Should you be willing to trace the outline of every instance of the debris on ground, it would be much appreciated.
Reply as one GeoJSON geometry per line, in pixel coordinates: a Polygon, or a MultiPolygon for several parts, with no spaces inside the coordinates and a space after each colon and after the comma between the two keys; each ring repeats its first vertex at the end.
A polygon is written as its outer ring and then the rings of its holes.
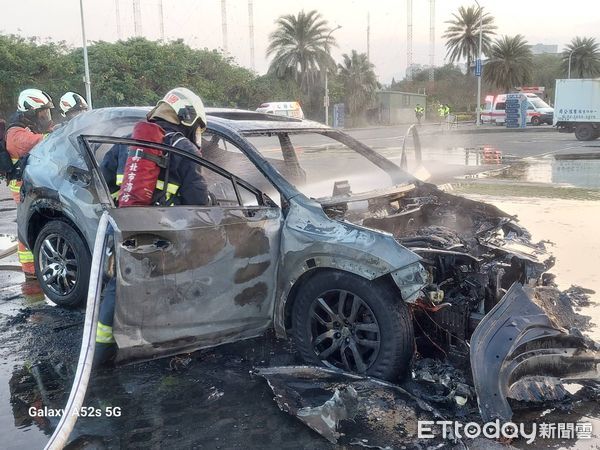
{"type": "Polygon", "coordinates": [[[180,355],[172,357],[169,362],[169,370],[174,371],[181,371],[186,369],[192,361],[189,353],[184,355],[180,355]]]}
{"type": "Polygon", "coordinates": [[[476,406],[476,397],[474,389],[468,382],[464,372],[447,362],[438,359],[426,358],[416,360],[411,371],[413,380],[417,382],[421,387],[419,396],[425,400],[438,404],[451,409],[456,414],[458,413],[457,409],[460,409],[470,402],[476,406]]]}
{"type": "Polygon", "coordinates": [[[258,368],[256,373],[266,379],[275,396],[275,400],[282,411],[294,416],[332,443],[340,445],[356,445],[371,448],[435,448],[442,444],[447,448],[466,448],[461,441],[442,441],[440,437],[425,440],[419,439],[417,425],[420,420],[444,420],[442,415],[432,406],[400,387],[383,381],[324,368],[300,366],[258,368]]]}
{"type": "Polygon", "coordinates": [[[561,299],[563,302],[567,302],[576,308],[588,307],[594,304],[591,300],[591,295],[595,294],[594,290],[584,288],[580,286],[573,285],[561,293],[561,299]]]}
{"type": "Polygon", "coordinates": [[[592,325],[590,317],[577,313],[574,308],[579,308],[582,306],[587,306],[591,303],[585,289],[573,286],[562,292],[555,286],[539,286],[535,288],[533,298],[536,304],[542,308],[551,320],[555,324],[566,329],[577,328],[583,330],[587,330],[592,325]]]}

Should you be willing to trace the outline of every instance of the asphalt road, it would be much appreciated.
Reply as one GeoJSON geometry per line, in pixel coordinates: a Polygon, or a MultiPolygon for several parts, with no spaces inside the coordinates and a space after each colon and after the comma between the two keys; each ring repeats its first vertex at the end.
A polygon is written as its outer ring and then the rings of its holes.
{"type": "MultiPolygon", "coordinates": [[[[490,146],[502,151],[503,155],[509,155],[517,157],[540,157],[557,153],[567,153],[585,150],[590,151],[600,151],[600,141],[582,142],[576,140],[573,134],[559,133],[551,127],[546,125],[530,129],[511,131],[495,126],[484,126],[486,132],[480,133],[474,133],[475,129],[474,125],[466,125],[450,131],[442,131],[439,125],[425,124],[419,130],[423,148],[425,152],[471,147],[490,146]]],[[[388,147],[401,146],[408,126],[402,125],[395,127],[389,127],[354,130],[346,130],[350,135],[372,147],[388,147]]]]}

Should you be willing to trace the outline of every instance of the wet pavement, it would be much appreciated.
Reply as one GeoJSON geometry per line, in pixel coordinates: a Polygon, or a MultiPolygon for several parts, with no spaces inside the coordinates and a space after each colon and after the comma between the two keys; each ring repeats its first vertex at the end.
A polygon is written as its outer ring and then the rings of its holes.
{"type": "MultiPolygon", "coordinates": [[[[101,371],[92,377],[85,402],[88,414],[96,417],[80,417],[71,436],[70,448],[292,448],[309,449],[338,448],[297,420],[279,409],[265,380],[251,373],[254,368],[297,364],[301,362],[289,343],[276,340],[269,332],[266,336],[180,357],[101,371]],[[120,416],[107,417],[108,411],[119,412],[120,416]]],[[[508,170],[494,164],[482,166],[465,158],[464,147],[424,148],[425,160],[433,162],[446,161],[463,168],[462,179],[450,179],[452,192],[492,203],[511,214],[515,214],[536,239],[552,241],[550,249],[557,259],[553,272],[561,290],[575,284],[593,290],[591,300],[600,304],[600,235],[597,231],[600,217],[600,167],[589,161],[557,161],[549,155],[513,162],[508,170]],[[468,167],[475,167],[487,175],[463,177],[468,167]]],[[[16,254],[0,260],[0,427],[3,441],[0,447],[9,449],[42,448],[58,421],[57,417],[34,417],[29,408],[63,408],[68,396],[77,361],[83,324],[83,311],[58,309],[44,298],[35,282],[26,282],[18,269],[16,254]]],[[[592,423],[592,439],[537,439],[532,446],[519,439],[511,444],[520,448],[600,448],[600,409],[598,394],[587,393],[569,401],[543,405],[515,405],[515,420],[529,423],[592,423]]],[[[3,185],[0,189],[0,234],[15,234],[14,205],[3,185]]],[[[591,316],[593,324],[587,333],[600,341],[600,307],[593,304],[577,309],[579,313],[591,316]]],[[[472,402],[454,411],[459,419],[466,421],[476,418],[476,405],[472,402]]],[[[397,148],[382,147],[379,151],[392,157],[397,148]]],[[[492,442],[484,441],[470,447],[489,448],[492,442]]],[[[574,393],[579,387],[569,386],[574,393]]]]}

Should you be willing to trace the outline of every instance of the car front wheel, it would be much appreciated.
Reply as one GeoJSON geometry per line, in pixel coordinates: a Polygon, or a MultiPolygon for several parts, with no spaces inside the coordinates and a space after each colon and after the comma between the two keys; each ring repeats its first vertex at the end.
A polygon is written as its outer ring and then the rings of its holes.
{"type": "Polygon", "coordinates": [[[60,306],[73,307],[81,303],[85,298],[87,292],[91,262],[90,254],[82,238],[73,227],[63,220],[55,220],[46,224],[39,233],[34,248],[35,263],[37,279],[48,298],[60,306]]]}
{"type": "Polygon", "coordinates": [[[414,339],[412,322],[408,308],[394,289],[349,273],[336,271],[324,271],[313,276],[302,286],[293,306],[293,333],[295,342],[303,358],[309,363],[331,367],[388,380],[395,380],[406,374],[412,355],[414,339]]]}

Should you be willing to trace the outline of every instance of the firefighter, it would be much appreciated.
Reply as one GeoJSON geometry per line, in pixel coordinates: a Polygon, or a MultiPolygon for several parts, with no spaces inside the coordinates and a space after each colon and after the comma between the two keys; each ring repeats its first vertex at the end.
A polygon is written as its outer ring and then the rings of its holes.
{"type": "MultiPolygon", "coordinates": [[[[159,125],[165,132],[163,143],[193,154],[199,154],[199,149],[194,142],[200,142],[200,135],[206,127],[206,115],[202,99],[187,88],[175,88],[167,93],[147,115],[147,121],[159,125]]],[[[161,170],[156,186],[152,204],[155,204],[154,198],[161,198],[161,203],[187,205],[209,205],[209,197],[206,183],[197,166],[179,155],[171,154],[169,158],[168,186],[164,186],[165,170],[161,170]]],[[[97,327],[95,352],[93,366],[97,367],[110,361],[116,355],[116,347],[112,329],[116,295],[116,280],[113,275],[104,289],[97,327]]],[[[128,155],[128,146],[116,145],[108,152],[101,165],[101,171],[109,187],[117,193],[123,185],[123,176],[128,155]]]]}
{"type": "MultiPolygon", "coordinates": [[[[46,93],[38,89],[26,89],[19,93],[17,110],[6,132],[6,148],[14,165],[18,163],[20,158],[27,156],[32,148],[42,140],[46,134],[52,131],[54,125],[52,121],[51,111],[54,107],[51,97],[46,93]]],[[[34,257],[32,253],[20,240],[18,246],[18,257],[24,273],[27,278],[35,278],[34,257]]],[[[9,188],[16,203],[20,203],[20,189],[22,182],[16,178],[9,182],[9,188]]]]}
{"type": "Polygon", "coordinates": [[[440,119],[440,123],[443,124],[446,120],[449,114],[450,114],[450,110],[449,106],[444,104],[440,104],[438,107],[438,114],[440,119]]]}
{"type": "Polygon", "coordinates": [[[423,116],[424,112],[424,108],[419,104],[417,104],[415,108],[415,115],[419,125],[421,124],[421,119],[423,116]]]}
{"type": "Polygon", "coordinates": [[[61,110],[61,115],[66,119],[65,122],[71,120],[72,118],[89,109],[88,105],[84,98],[80,95],[74,92],[66,92],[61,98],[59,102],[59,106],[61,110]]]}
{"type": "Polygon", "coordinates": [[[439,104],[438,108],[437,108],[439,119],[440,117],[440,122],[443,122],[443,120],[445,116],[445,107],[443,104],[439,104]]]}
{"type": "MultiPolygon", "coordinates": [[[[194,143],[199,141],[201,132],[206,128],[206,115],[202,101],[199,96],[185,88],[175,88],[167,93],[147,115],[147,120],[160,126],[165,132],[163,143],[193,154],[200,155],[200,148],[194,143]]],[[[169,176],[167,189],[164,197],[168,204],[193,205],[205,205],[209,203],[206,183],[194,164],[190,164],[184,157],[171,153],[169,164],[169,176]]],[[[116,145],[105,156],[100,167],[103,176],[114,198],[118,198],[120,188],[123,183],[124,168],[128,153],[128,146],[116,145]]],[[[164,191],[164,184],[165,174],[163,169],[156,185],[157,191],[164,191]]],[[[156,192],[159,196],[163,192],[156,192]]]]}

